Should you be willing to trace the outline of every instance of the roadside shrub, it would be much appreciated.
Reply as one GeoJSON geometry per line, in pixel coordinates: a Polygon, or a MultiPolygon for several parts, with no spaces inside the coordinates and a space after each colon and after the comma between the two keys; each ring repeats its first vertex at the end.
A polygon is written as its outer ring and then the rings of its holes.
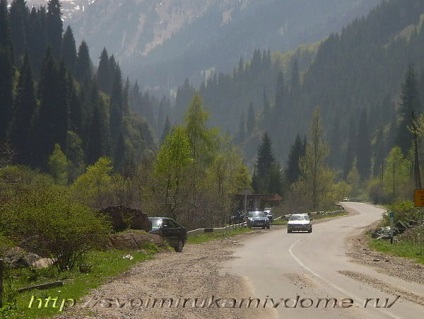
{"type": "MultiPolygon", "coordinates": [[[[421,208],[419,208],[415,207],[413,202],[409,201],[401,201],[393,204],[388,207],[388,211],[394,212],[394,217],[395,221],[410,222],[408,221],[413,220],[418,221],[420,218],[420,212],[421,208]]],[[[388,218],[387,216],[387,220],[388,222],[388,218]]]]}
{"type": "Polygon", "coordinates": [[[20,242],[23,247],[42,256],[52,258],[58,270],[62,271],[74,268],[77,263],[82,260],[86,252],[93,248],[105,238],[109,231],[109,226],[89,208],[72,201],[66,189],[58,186],[50,185],[44,185],[43,187],[29,188],[14,198],[3,210],[0,223],[4,232],[16,242],[20,242]]]}

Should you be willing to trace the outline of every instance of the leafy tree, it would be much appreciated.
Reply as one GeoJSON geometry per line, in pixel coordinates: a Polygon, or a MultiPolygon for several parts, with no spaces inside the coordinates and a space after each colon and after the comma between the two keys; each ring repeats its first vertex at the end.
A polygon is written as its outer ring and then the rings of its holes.
{"type": "Polygon", "coordinates": [[[324,209],[327,204],[326,200],[332,192],[333,185],[335,184],[335,173],[327,167],[325,161],[328,154],[328,148],[323,139],[323,130],[320,117],[320,111],[318,108],[314,113],[311,125],[309,142],[306,147],[305,155],[300,160],[300,167],[301,177],[294,185],[294,189],[301,195],[306,203],[307,209],[314,211],[321,209],[324,209]]]}
{"type": "Polygon", "coordinates": [[[385,167],[383,177],[383,188],[385,193],[390,195],[391,199],[394,201],[401,199],[408,198],[413,192],[413,183],[411,179],[411,161],[403,155],[401,148],[397,146],[395,146],[388,155],[386,159],[385,167]]]}
{"type": "Polygon", "coordinates": [[[190,188],[189,186],[192,182],[189,172],[190,165],[193,163],[192,152],[189,139],[184,128],[180,126],[176,126],[172,130],[166,137],[159,151],[153,167],[153,179],[150,191],[157,200],[156,202],[162,207],[155,207],[161,211],[167,212],[168,215],[176,219],[182,212],[182,207],[185,207],[190,188]]]}
{"type": "Polygon", "coordinates": [[[206,124],[209,117],[208,113],[203,108],[203,104],[201,96],[196,92],[186,113],[185,124],[192,152],[192,156],[195,162],[194,164],[198,167],[205,168],[212,160],[218,146],[217,141],[217,131],[213,129],[209,129],[206,124]]]}
{"type": "Polygon", "coordinates": [[[346,180],[349,185],[351,186],[351,191],[350,196],[354,198],[356,198],[360,195],[361,185],[361,177],[358,170],[357,165],[357,161],[355,157],[352,167],[352,168],[348,175],[346,180]]]}
{"type": "Polygon", "coordinates": [[[53,153],[50,156],[48,160],[48,167],[50,175],[53,177],[58,185],[67,185],[69,176],[68,175],[69,166],[69,162],[66,156],[62,151],[59,144],[55,144],[53,153]]]}
{"type": "Polygon", "coordinates": [[[195,89],[189,82],[187,78],[184,82],[183,86],[178,88],[177,91],[175,103],[175,109],[176,121],[180,123],[183,119],[183,115],[186,114],[187,106],[191,104],[190,103],[195,93],[195,89]]]}
{"type": "Polygon", "coordinates": [[[248,169],[244,163],[241,155],[236,147],[232,145],[227,141],[223,140],[221,143],[221,148],[211,165],[207,169],[205,178],[201,186],[205,199],[201,207],[205,210],[204,220],[209,226],[220,225],[226,220],[227,212],[233,210],[230,194],[235,194],[241,189],[249,188],[251,181],[250,175],[248,169]]]}
{"type": "Polygon", "coordinates": [[[162,144],[168,134],[170,133],[171,129],[171,125],[169,119],[169,118],[170,117],[166,116],[165,122],[162,134],[160,140],[160,141],[162,144]]]}
{"type": "Polygon", "coordinates": [[[88,166],[85,173],[78,177],[72,185],[73,196],[80,202],[92,208],[100,209],[109,206],[112,200],[111,196],[113,188],[112,179],[112,171],[113,169],[111,160],[106,157],[101,157],[92,165],[88,166]]]}
{"type": "Polygon", "coordinates": [[[71,270],[82,261],[87,252],[102,243],[110,229],[105,222],[100,219],[87,207],[73,201],[65,189],[51,186],[31,187],[21,192],[4,208],[0,223],[7,235],[12,235],[19,240],[25,240],[27,246],[32,250],[55,260],[55,265],[59,271],[71,270]]]}
{"type": "Polygon", "coordinates": [[[80,137],[76,133],[72,131],[68,131],[68,133],[66,145],[67,145],[66,150],[66,156],[69,160],[68,171],[69,181],[72,182],[84,172],[85,167],[84,158],[83,143],[80,137]]]}

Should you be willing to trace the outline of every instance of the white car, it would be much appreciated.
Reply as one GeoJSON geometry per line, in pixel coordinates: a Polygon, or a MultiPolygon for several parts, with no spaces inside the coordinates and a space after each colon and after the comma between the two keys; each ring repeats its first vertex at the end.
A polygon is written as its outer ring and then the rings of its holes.
{"type": "Polygon", "coordinates": [[[311,224],[312,219],[310,219],[308,214],[302,213],[304,214],[292,214],[289,219],[287,225],[287,233],[291,233],[293,231],[306,231],[309,233],[313,232],[312,231],[312,222],[311,224]]]}

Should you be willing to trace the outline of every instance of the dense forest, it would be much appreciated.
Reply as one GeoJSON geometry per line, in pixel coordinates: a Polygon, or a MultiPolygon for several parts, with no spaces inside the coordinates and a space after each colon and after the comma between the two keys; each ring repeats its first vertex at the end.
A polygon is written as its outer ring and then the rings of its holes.
{"type": "MultiPolygon", "coordinates": [[[[130,169],[147,152],[156,148],[156,126],[149,115],[149,110],[169,107],[169,101],[165,99],[159,100],[140,91],[136,82],[133,86],[123,79],[119,65],[113,55],[109,56],[105,48],[102,52],[97,66],[94,66],[90,56],[88,44],[83,40],[77,48],[72,29],[68,26],[64,31],[61,16],[61,6],[59,1],[49,1],[47,7],[29,9],[24,0],[12,1],[8,10],[7,1],[1,1],[1,18],[0,39],[1,69],[0,76],[1,90],[0,139],[14,149],[14,162],[46,171],[48,158],[52,153],[56,143],[66,155],[73,169],[72,178],[83,172],[85,165],[93,164],[99,157],[106,156],[112,158],[115,169],[120,172],[130,169]],[[143,113],[144,117],[139,116],[135,111],[143,113]]],[[[164,114],[159,129],[161,130],[165,122],[164,114]]]]}
{"type": "MultiPolygon", "coordinates": [[[[289,150],[297,135],[306,136],[313,112],[318,105],[321,109],[326,138],[330,147],[329,162],[345,179],[352,167],[353,158],[363,155],[359,134],[367,134],[371,149],[367,161],[372,162],[374,167],[363,168],[367,173],[378,174],[381,162],[393,145],[399,120],[400,94],[410,66],[414,71],[421,100],[424,93],[424,61],[422,57],[424,31],[422,21],[424,2],[415,0],[402,1],[392,0],[383,2],[365,17],[356,20],[339,33],[331,35],[320,43],[302,47],[292,52],[283,53],[256,50],[249,62],[241,59],[232,74],[214,74],[198,88],[214,123],[229,132],[243,148],[248,163],[253,163],[262,133],[267,130],[273,142],[276,157],[284,167],[288,158],[289,150]],[[383,153],[378,149],[384,144],[383,153]],[[366,133],[360,125],[366,126],[366,133]]],[[[174,117],[178,118],[194,88],[187,80],[178,90],[174,117]]]]}
{"type": "MultiPolygon", "coordinates": [[[[248,62],[241,58],[231,74],[212,74],[198,89],[186,81],[177,89],[174,108],[169,97],[157,97],[147,91],[143,93],[138,84],[124,79],[118,61],[103,48],[96,66],[91,59],[88,45],[84,40],[77,48],[71,27],[63,28],[60,1],[49,0],[47,7],[29,9],[24,0],[13,0],[9,7],[6,0],[1,0],[0,63],[2,163],[25,166],[38,172],[47,173],[64,185],[83,185],[81,177],[98,169],[103,173],[115,174],[118,198],[103,194],[98,198],[84,199],[91,206],[97,208],[113,204],[131,204],[151,210],[159,209],[175,217],[185,211],[183,218],[192,223],[199,211],[199,203],[203,203],[200,221],[215,211],[231,211],[234,207],[222,197],[247,187],[256,193],[279,193],[285,198],[298,200],[310,175],[318,169],[326,173],[325,183],[336,185],[344,191],[327,191],[328,200],[298,203],[308,209],[327,207],[351,189],[352,196],[372,196],[375,201],[388,200],[395,191],[388,186],[388,164],[401,158],[414,174],[403,176],[405,183],[419,177],[414,169],[419,163],[410,151],[414,136],[409,128],[413,126],[419,127],[424,84],[422,49],[424,32],[421,15],[424,10],[424,4],[416,0],[402,1],[396,0],[384,1],[366,17],[355,20],[339,34],[333,34],[319,43],[302,47],[293,52],[282,53],[256,49],[248,62]],[[311,145],[316,145],[322,152],[318,167],[310,168],[308,158],[314,155],[311,145]],[[200,192],[212,189],[213,182],[218,183],[216,192],[200,192]],[[177,153],[178,146],[183,152],[188,143],[189,153],[177,153]],[[222,204],[212,208],[217,196],[222,204]],[[172,156],[182,159],[177,166],[172,156]],[[239,175],[233,180],[227,180],[234,173],[239,175]],[[316,127],[314,141],[311,127],[316,127]],[[225,175],[231,167],[236,171],[225,175]],[[228,165],[231,160],[237,168],[228,165]]],[[[398,196],[404,196],[411,187],[403,187],[404,193],[398,196]]],[[[416,154],[420,153],[420,144],[416,142],[416,154]]]]}
{"type": "MultiPolygon", "coordinates": [[[[1,90],[0,103],[0,144],[1,148],[0,195],[6,216],[15,208],[13,193],[26,189],[30,193],[63,186],[68,196],[79,203],[96,210],[109,206],[126,205],[177,218],[190,227],[197,225],[223,223],[233,204],[227,195],[250,186],[250,176],[239,151],[215,129],[207,125],[208,115],[203,109],[201,95],[193,94],[188,102],[184,123],[177,126],[169,119],[170,100],[165,97],[157,98],[147,92],[142,92],[137,83],[131,84],[123,78],[118,62],[104,49],[100,55],[98,65],[94,66],[90,57],[88,44],[83,40],[77,50],[71,26],[63,30],[60,1],[50,0],[46,7],[28,9],[24,0],[13,0],[8,8],[7,0],[0,0],[0,84],[1,90]]],[[[51,190],[52,197],[58,192],[51,190]]]]}

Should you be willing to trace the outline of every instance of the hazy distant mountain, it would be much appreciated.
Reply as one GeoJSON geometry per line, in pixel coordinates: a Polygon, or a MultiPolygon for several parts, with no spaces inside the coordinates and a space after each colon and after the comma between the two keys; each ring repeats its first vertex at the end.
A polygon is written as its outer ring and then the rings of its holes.
{"type": "MultiPolygon", "coordinates": [[[[157,86],[168,89],[180,85],[186,77],[193,83],[201,82],[206,70],[230,72],[241,57],[249,58],[255,48],[286,51],[292,49],[300,44],[314,42],[334,32],[339,31],[356,17],[364,15],[382,0],[214,0],[74,0],[66,1],[62,0],[62,6],[66,25],[70,23],[77,41],[86,40],[89,45],[92,58],[95,62],[104,47],[119,61],[123,71],[133,79],[138,79],[141,85],[150,87],[157,86]]],[[[49,1],[33,0],[26,3],[46,3],[49,1]]]]}

